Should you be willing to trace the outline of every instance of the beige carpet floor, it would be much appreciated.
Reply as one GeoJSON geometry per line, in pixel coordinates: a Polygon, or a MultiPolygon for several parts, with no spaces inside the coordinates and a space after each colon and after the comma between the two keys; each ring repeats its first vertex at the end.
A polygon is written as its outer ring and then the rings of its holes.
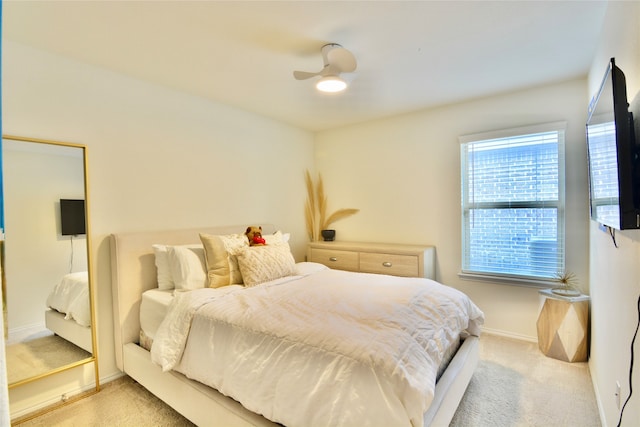
{"type": "Polygon", "coordinates": [[[6,353],[7,372],[8,382],[11,383],[44,373],[57,368],[73,363],[91,356],[89,353],[66,340],[56,335],[48,335],[46,336],[15,344],[7,345],[5,349],[6,353]]]}
{"type": "MultiPolygon", "coordinates": [[[[484,334],[481,340],[481,360],[462,402],[451,424],[452,427],[492,426],[503,427],[535,426],[546,427],[580,427],[601,426],[587,363],[568,363],[548,358],[541,354],[536,344],[484,334]]],[[[124,427],[163,426],[193,426],[190,422],[165,405],[127,376],[104,385],[99,393],[68,405],[21,424],[23,426],[120,426],[124,427]]]]}
{"type": "Polygon", "coordinates": [[[569,363],[546,357],[539,350],[536,343],[514,340],[485,334],[481,337],[480,361],[461,403],[451,423],[451,427],[480,427],[489,426],[514,427],[601,427],[593,385],[587,363],[569,363]]]}

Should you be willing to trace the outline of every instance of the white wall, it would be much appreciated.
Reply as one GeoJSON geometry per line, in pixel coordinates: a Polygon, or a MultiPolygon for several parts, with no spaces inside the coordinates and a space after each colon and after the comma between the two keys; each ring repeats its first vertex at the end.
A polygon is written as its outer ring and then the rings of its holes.
{"type": "MultiPolygon", "coordinates": [[[[616,381],[620,382],[622,394],[621,401],[625,400],[629,393],[629,369],[631,340],[638,321],[637,301],[640,296],[640,231],[616,232],[617,250],[608,234],[600,231],[595,223],[590,224],[590,261],[591,305],[591,350],[590,367],[604,425],[617,426],[620,412],[614,395],[616,381]]],[[[616,57],[616,64],[624,71],[627,82],[627,96],[630,103],[640,90],[640,2],[610,2],[599,46],[589,76],[589,94],[593,95],[598,89],[610,57],[616,57]]],[[[635,391],[625,410],[622,425],[637,425],[640,419],[640,395],[635,391]]],[[[640,375],[637,364],[637,356],[640,352],[640,336],[635,344],[636,364],[633,380],[634,389],[640,388],[640,375]]]]}
{"type": "MultiPolygon", "coordinates": [[[[104,379],[117,374],[114,355],[110,266],[108,235],[115,232],[221,225],[272,223],[292,234],[293,251],[299,261],[304,257],[306,239],[303,210],[305,196],[304,169],[313,169],[313,134],[204,99],[160,87],[112,72],[4,40],[2,48],[3,60],[3,133],[87,144],[89,157],[89,210],[97,293],[100,374],[104,379]]],[[[11,407],[14,412],[34,403],[33,395],[45,397],[51,394],[37,388],[23,387],[12,395],[11,407]]],[[[60,386],[53,393],[63,391],[60,386]]]]}
{"type": "Polygon", "coordinates": [[[585,79],[433,109],[393,118],[320,133],[316,138],[316,167],[323,175],[330,205],[334,207],[353,207],[361,210],[358,214],[335,225],[338,239],[426,244],[435,245],[437,256],[437,279],[467,293],[486,314],[486,329],[507,335],[533,340],[537,340],[536,325],[539,302],[537,289],[460,279],[461,257],[460,135],[549,122],[567,121],[566,144],[567,196],[566,200],[567,270],[575,272],[584,290],[588,292],[587,240],[588,224],[588,197],[584,127],[587,101],[585,79]]]}

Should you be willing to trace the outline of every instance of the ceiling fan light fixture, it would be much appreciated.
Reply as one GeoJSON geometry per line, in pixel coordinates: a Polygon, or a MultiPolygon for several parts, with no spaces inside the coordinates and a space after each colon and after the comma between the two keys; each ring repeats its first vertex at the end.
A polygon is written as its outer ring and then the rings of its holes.
{"type": "Polygon", "coordinates": [[[342,91],[346,89],[347,83],[343,79],[338,76],[333,76],[324,76],[316,83],[316,87],[319,91],[333,93],[342,91]]]}

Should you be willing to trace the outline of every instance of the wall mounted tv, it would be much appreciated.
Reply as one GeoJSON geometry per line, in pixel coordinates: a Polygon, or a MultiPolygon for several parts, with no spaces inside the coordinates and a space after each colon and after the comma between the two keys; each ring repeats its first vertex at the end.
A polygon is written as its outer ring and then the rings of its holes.
{"type": "Polygon", "coordinates": [[[60,199],[61,229],[61,233],[63,236],[68,235],[82,235],[86,234],[85,217],[85,200],[67,199],[60,199]]]}
{"type": "Polygon", "coordinates": [[[590,103],[586,127],[590,194],[590,211],[592,219],[604,225],[618,230],[633,229],[640,229],[640,174],[639,153],[633,121],[633,111],[628,106],[625,75],[612,58],[609,63],[599,90],[590,103]]]}

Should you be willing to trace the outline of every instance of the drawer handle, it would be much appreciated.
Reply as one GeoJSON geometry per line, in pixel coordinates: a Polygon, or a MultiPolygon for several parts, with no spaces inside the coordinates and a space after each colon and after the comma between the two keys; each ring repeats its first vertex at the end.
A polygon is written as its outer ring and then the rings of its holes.
{"type": "Polygon", "coordinates": [[[336,257],[331,257],[330,256],[329,261],[334,262],[338,261],[338,258],[336,257]]]}
{"type": "Polygon", "coordinates": [[[384,262],[381,264],[385,267],[392,267],[392,263],[390,262],[384,262]]]}

